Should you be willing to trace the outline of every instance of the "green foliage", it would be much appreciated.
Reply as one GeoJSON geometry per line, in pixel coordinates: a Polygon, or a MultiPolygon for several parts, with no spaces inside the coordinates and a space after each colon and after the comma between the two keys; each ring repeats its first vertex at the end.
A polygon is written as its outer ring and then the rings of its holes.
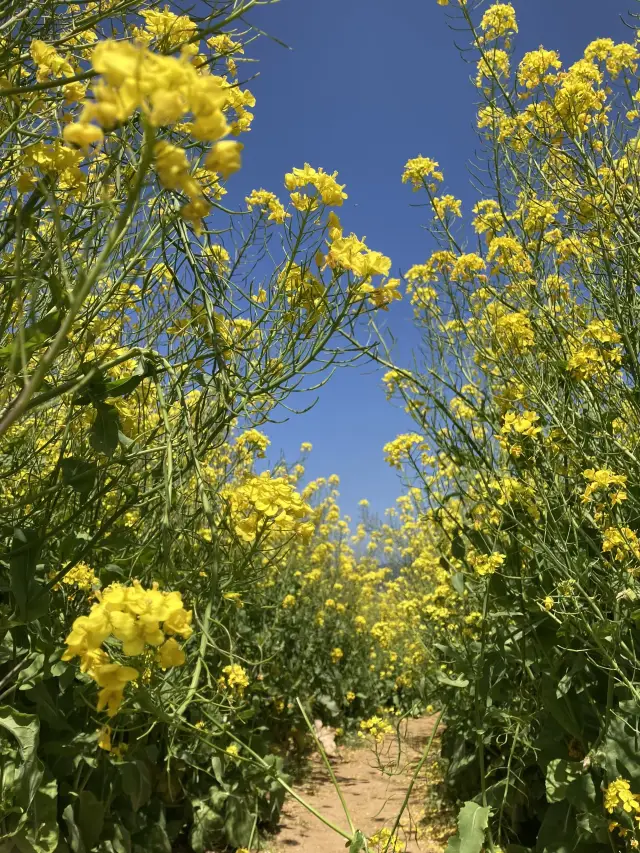
{"type": "Polygon", "coordinates": [[[488,824],[490,813],[490,808],[481,806],[473,802],[467,802],[461,809],[457,819],[458,831],[449,841],[445,853],[480,853],[485,841],[485,834],[488,824]]]}

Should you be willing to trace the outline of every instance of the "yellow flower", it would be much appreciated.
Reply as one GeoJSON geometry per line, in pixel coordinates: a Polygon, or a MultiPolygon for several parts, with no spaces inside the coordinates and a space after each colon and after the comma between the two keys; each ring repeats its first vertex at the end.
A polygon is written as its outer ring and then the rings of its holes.
{"type": "Polygon", "coordinates": [[[633,794],[630,788],[630,783],[625,779],[620,777],[608,785],[604,793],[604,805],[608,812],[612,813],[616,808],[621,807],[628,813],[634,812],[640,814],[640,802],[637,795],[633,794]]]}
{"type": "Polygon", "coordinates": [[[111,736],[112,728],[108,725],[104,725],[98,732],[98,747],[108,752],[112,750],[111,736]]]}
{"type": "MultiPolygon", "coordinates": [[[[402,183],[411,182],[414,191],[419,190],[423,185],[426,179],[430,178],[434,181],[443,181],[443,175],[439,168],[439,164],[430,158],[420,156],[407,160],[402,177],[402,183]]],[[[435,190],[435,184],[430,184],[431,191],[435,190]]]]}
{"type": "Polygon", "coordinates": [[[331,659],[334,664],[337,664],[344,656],[343,650],[338,647],[334,647],[331,652],[331,659]]]}
{"type": "Polygon", "coordinates": [[[98,695],[97,710],[101,711],[106,708],[108,716],[112,717],[117,713],[123,699],[124,688],[128,682],[137,679],[139,674],[137,669],[115,663],[110,663],[99,667],[95,670],[94,679],[101,688],[98,695]]]}
{"type": "Polygon", "coordinates": [[[503,565],[506,559],[506,555],[502,553],[495,553],[490,555],[478,554],[472,551],[468,556],[469,563],[476,573],[481,576],[495,573],[498,568],[503,565]]]}
{"type": "Polygon", "coordinates": [[[226,179],[241,168],[241,152],[244,147],[242,143],[231,141],[222,141],[217,143],[205,159],[205,167],[211,171],[220,173],[226,179]]]}
{"type": "MultiPolygon", "coordinates": [[[[309,185],[315,189],[323,204],[331,206],[342,206],[343,200],[348,197],[344,191],[344,185],[339,185],[336,180],[338,172],[328,175],[321,167],[316,169],[305,163],[303,168],[293,168],[292,172],[285,174],[285,186],[290,192],[299,188],[309,185]]],[[[296,206],[303,210],[310,206],[312,210],[317,204],[317,197],[296,193],[292,193],[292,200],[296,206]]]]}
{"type": "Polygon", "coordinates": [[[158,651],[157,658],[160,665],[163,669],[176,666],[181,666],[186,662],[185,653],[174,638],[169,638],[161,645],[158,651]]]}
{"type": "Polygon", "coordinates": [[[61,659],[69,660],[77,655],[82,656],[87,652],[99,648],[104,640],[111,634],[111,625],[108,614],[102,607],[95,605],[92,609],[90,615],[78,617],[73,624],[72,630],[66,639],[67,649],[61,659]]]}
{"type": "Polygon", "coordinates": [[[66,125],[63,131],[63,140],[76,145],[86,153],[88,153],[91,145],[103,142],[104,136],[102,129],[96,125],[90,124],[86,122],[76,122],[66,125]]]}
{"type": "Polygon", "coordinates": [[[247,674],[243,667],[237,664],[232,664],[224,667],[222,671],[224,675],[221,679],[222,685],[227,687],[233,692],[241,697],[249,684],[249,679],[247,674]]]}
{"type": "Polygon", "coordinates": [[[518,32],[515,11],[513,7],[510,3],[497,3],[485,10],[480,26],[484,34],[484,39],[488,41],[509,35],[518,32]]]}

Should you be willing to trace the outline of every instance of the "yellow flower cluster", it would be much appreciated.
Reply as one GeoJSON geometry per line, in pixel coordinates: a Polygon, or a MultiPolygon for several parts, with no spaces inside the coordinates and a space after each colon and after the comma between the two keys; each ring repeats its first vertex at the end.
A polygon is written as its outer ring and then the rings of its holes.
{"type": "Polygon", "coordinates": [[[495,553],[490,555],[480,554],[471,551],[468,556],[468,562],[477,574],[483,576],[495,573],[504,563],[506,559],[506,555],[502,553],[495,553]]]}
{"type": "Polygon", "coordinates": [[[518,69],[518,84],[530,91],[542,85],[552,85],[556,80],[556,72],[560,69],[562,64],[556,51],[541,48],[524,54],[518,69]]]}
{"type": "Polygon", "coordinates": [[[310,509],[286,477],[272,477],[269,471],[258,475],[251,475],[242,482],[225,487],[222,494],[228,502],[231,517],[235,531],[239,538],[249,543],[254,542],[258,536],[265,534],[272,538],[285,539],[296,533],[304,537],[313,533],[313,525],[303,520],[308,516],[310,509]]]}
{"type": "MultiPolygon", "coordinates": [[[[144,45],[108,39],[97,44],[93,50],[91,60],[93,68],[102,78],[93,86],[95,101],[85,102],[79,120],[66,126],[63,133],[64,141],[77,145],[87,153],[91,145],[103,141],[103,129],[110,129],[130,118],[139,107],[153,127],[177,124],[188,112],[194,117],[189,126],[190,133],[198,141],[216,142],[230,132],[223,110],[229,99],[220,79],[208,74],[199,74],[185,53],[179,58],[152,53],[144,45]]],[[[155,145],[154,156],[159,177],[165,188],[183,191],[191,200],[183,209],[182,215],[197,226],[210,209],[200,183],[189,171],[189,163],[184,150],[163,140],[155,145]]],[[[220,173],[226,178],[240,167],[240,142],[222,141],[214,146],[205,159],[205,168],[220,173]]]]}
{"type": "Polygon", "coordinates": [[[519,312],[502,311],[500,305],[494,324],[495,333],[499,347],[505,350],[520,353],[527,352],[534,344],[534,333],[529,319],[525,313],[519,312]]]}
{"type": "MultiPolygon", "coordinates": [[[[53,588],[60,589],[62,584],[70,586],[77,586],[79,590],[88,591],[99,584],[99,580],[92,569],[85,563],[81,561],[69,571],[64,576],[58,584],[53,588]]],[[[54,576],[55,572],[51,574],[54,576]]]]}
{"type": "Polygon", "coordinates": [[[640,542],[636,534],[628,527],[609,527],[604,531],[602,549],[603,553],[611,553],[614,560],[621,561],[633,557],[637,560],[640,560],[640,542]]]}
{"type": "Polygon", "coordinates": [[[461,206],[462,202],[449,193],[442,196],[433,198],[432,203],[437,217],[441,220],[445,219],[448,212],[457,217],[462,217],[461,206]]]}
{"type": "Polygon", "coordinates": [[[379,252],[369,250],[364,241],[351,234],[345,237],[336,225],[334,235],[329,245],[329,249],[326,258],[326,265],[333,269],[340,268],[354,272],[358,276],[365,278],[375,275],[387,275],[391,265],[391,260],[379,252]]]}
{"type": "MultiPolygon", "coordinates": [[[[137,41],[146,46],[153,40],[157,40],[159,47],[168,52],[172,52],[196,35],[198,26],[186,15],[176,15],[165,6],[164,10],[150,9],[144,10],[140,13],[146,22],[144,28],[133,28],[133,34],[137,41]]],[[[197,45],[192,44],[184,46],[193,54],[197,53],[197,45]]]]}
{"type": "Polygon", "coordinates": [[[253,190],[245,200],[249,211],[256,207],[269,214],[267,219],[275,222],[281,225],[290,214],[286,212],[284,207],[275,194],[263,189],[258,190],[253,190]]]}
{"type": "MultiPolygon", "coordinates": [[[[36,66],[36,82],[41,83],[50,78],[70,77],[75,75],[77,71],[71,63],[59,54],[53,46],[47,44],[41,40],[35,39],[30,44],[30,54],[36,66]]],[[[64,85],[62,89],[65,103],[70,104],[82,98],[86,90],[84,85],[78,81],[64,85]]]]}
{"type": "MultiPolygon", "coordinates": [[[[410,182],[414,191],[421,189],[429,177],[433,181],[443,182],[444,178],[443,174],[439,169],[439,164],[435,160],[418,155],[418,157],[409,159],[405,165],[404,171],[402,177],[402,183],[410,182]]],[[[428,185],[431,192],[435,192],[435,184],[432,183],[428,185]]]]}
{"type": "MultiPolygon", "coordinates": [[[[86,186],[86,176],[80,168],[82,153],[64,144],[59,140],[55,140],[51,143],[38,142],[25,148],[22,157],[22,165],[28,169],[37,169],[46,174],[54,174],[58,176],[58,186],[63,190],[67,189],[73,193],[81,192],[86,186]]],[[[28,189],[35,178],[26,171],[18,182],[18,190],[28,189]]]]}
{"type": "Polygon", "coordinates": [[[539,419],[539,415],[533,411],[525,410],[522,414],[512,411],[506,412],[503,419],[503,424],[500,434],[497,438],[498,442],[514,456],[519,456],[522,452],[521,444],[509,445],[508,440],[512,434],[523,437],[534,438],[541,433],[542,429],[537,423],[539,419]]]}
{"type": "Polygon", "coordinates": [[[385,736],[393,732],[393,726],[379,716],[372,716],[371,718],[361,721],[360,726],[359,737],[363,737],[371,736],[376,743],[381,743],[385,736]]]}
{"type": "Polygon", "coordinates": [[[267,449],[271,442],[267,436],[256,429],[249,429],[238,435],[235,441],[235,446],[241,455],[251,454],[258,458],[264,458],[267,449]]]}
{"type": "Polygon", "coordinates": [[[617,808],[621,807],[626,813],[640,813],[640,799],[637,795],[632,793],[629,781],[621,777],[608,784],[604,792],[604,806],[610,814],[617,808]]]}
{"type": "Polygon", "coordinates": [[[330,655],[332,663],[337,664],[344,657],[344,653],[342,649],[338,647],[332,648],[331,655],[330,655]]]}
{"type": "Polygon", "coordinates": [[[344,185],[339,185],[336,180],[338,172],[328,175],[322,168],[316,169],[305,163],[303,168],[295,168],[285,175],[285,187],[290,191],[292,204],[300,211],[316,210],[320,202],[329,206],[342,206],[343,200],[348,197],[344,191],[344,185]],[[309,194],[297,192],[298,188],[309,186],[315,190],[314,194],[309,194]]]}
{"type": "Polygon", "coordinates": [[[481,21],[480,26],[484,34],[484,40],[488,41],[511,35],[518,32],[518,29],[514,7],[509,3],[496,3],[487,9],[484,14],[481,21]]]}
{"type": "Polygon", "coordinates": [[[477,68],[476,84],[478,88],[486,87],[490,89],[495,81],[503,82],[509,77],[510,69],[509,54],[504,50],[495,48],[485,54],[480,58],[477,68]]]}
{"type": "Polygon", "coordinates": [[[419,450],[424,454],[428,449],[423,437],[416,433],[400,434],[393,440],[384,445],[383,450],[385,457],[385,461],[392,467],[400,470],[415,449],[419,450]]]}
{"type": "Polygon", "coordinates": [[[219,678],[218,683],[220,689],[229,692],[238,698],[242,698],[246,689],[249,685],[249,678],[245,669],[240,664],[231,664],[226,666],[222,669],[223,675],[219,678]]]}
{"type": "Polygon", "coordinates": [[[393,833],[389,828],[383,827],[368,839],[369,850],[375,851],[379,851],[379,853],[404,853],[406,846],[397,835],[393,833]]]}
{"type": "Polygon", "coordinates": [[[158,649],[157,660],[162,668],[183,665],[185,658],[183,651],[172,635],[179,635],[186,639],[192,634],[192,612],[185,610],[180,592],[162,592],[155,583],[151,589],[145,589],[136,581],[131,587],[113,583],[98,595],[99,603],[93,606],[89,615],[77,617],[65,642],[67,647],[61,659],[68,660],[80,657],[82,671],[87,673],[100,687],[97,708],[101,712],[106,706],[109,717],[119,710],[125,685],[138,677],[138,670],[112,661],[101,646],[112,637],[122,642],[122,653],[126,656],[140,656],[148,645],[158,649]]]}
{"type": "Polygon", "coordinates": [[[567,362],[567,368],[574,378],[580,380],[593,380],[600,383],[605,380],[610,372],[616,370],[622,359],[619,344],[622,336],[614,329],[610,320],[603,321],[591,321],[570,343],[570,355],[567,362]]]}
{"type": "Polygon", "coordinates": [[[610,470],[605,468],[603,469],[587,469],[583,471],[583,476],[589,481],[582,495],[582,502],[587,503],[591,501],[595,495],[602,491],[615,487],[615,491],[609,495],[612,505],[614,505],[626,499],[627,494],[624,488],[617,488],[626,486],[627,479],[627,475],[617,474],[610,470]]]}

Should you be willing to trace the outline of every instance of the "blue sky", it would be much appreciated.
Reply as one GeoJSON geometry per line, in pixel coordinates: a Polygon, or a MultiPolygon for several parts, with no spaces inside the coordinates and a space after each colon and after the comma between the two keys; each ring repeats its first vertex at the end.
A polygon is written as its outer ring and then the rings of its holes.
{"type": "MultiPolygon", "coordinates": [[[[246,135],[243,168],[230,182],[230,197],[261,187],[283,194],[283,174],[305,162],[337,172],[350,197],[339,212],[345,229],[366,237],[369,246],[393,258],[393,275],[429,257],[429,240],[423,229],[427,211],[411,206],[420,200],[400,179],[405,161],[421,153],[440,162],[448,190],[470,204],[474,198],[466,165],[473,158],[476,139],[473,128],[476,91],[469,78],[475,68],[460,57],[453,40],[465,44],[465,34],[449,30],[445,9],[432,0],[282,0],[252,11],[250,21],[289,46],[290,50],[265,37],[252,44],[247,53],[261,61],[254,67],[261,75],[249,85],[257,99],[253,131],[246,135]]],[[[339,371],[320,392],[318,404],[309,412],[265,429],[272,441],[272,459],[282,451],[292,460],[304,440],[314,445],[306,467],[310,478],[337,473],[341,479],[341,504],[345,512],[356,515],[358,499],[367,497],[379,514],[403,491],[396,474],[384,464],[382,446],[397,434],[412,430],[412,423],[403,411],[386,402],[380,379],[381,373],[371,364],[339,371]]],[[[635,5],[633,0],[514,0],[520,28],[515,57],[541,45],[558,50],[565,65],[578,58],[589,41],[605,36],[628,41],[633,35],[620,18],[635,5]]],[[[397,356],[405,361],[418,341],[407,304],[395,303],[388,312],[388,325],[399,342],[397,356]]]]}

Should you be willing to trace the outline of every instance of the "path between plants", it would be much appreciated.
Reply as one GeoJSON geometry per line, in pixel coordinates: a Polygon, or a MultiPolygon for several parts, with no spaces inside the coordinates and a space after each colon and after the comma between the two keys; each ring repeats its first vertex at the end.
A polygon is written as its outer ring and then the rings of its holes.
{"type": "MultiPolygon", "coordinates": [[[[366,748],[340,748],[338,758],[333,761],[333,768],[350,812],[354,825],[369,837],[384,827],[392,828],[405,796],[412,774],[433,730],[434,718],[418,718],[402,724],[399,757],[397,738],[388,738],[379,749],[380,762],[394,771],[390,776],[379,769],[373,750],[366,748]]],[[[289,796],[283,810],[279,830],[268,847],[269,853],[345,853],[345,841],[289,796]]],[[[347,830],[347,820],[328,772],[318,755],[313,760],[310,776],[295,788],[296,792],[320,813],[336,825],[347,830]]],[[[416,834],[416,824],[422,814],[427,783],[426,774],[422,774],[415,787],[401,825],[399,837],[406,845],[406,853],[441,853],[445,845],[421,831],[416,834]]],[[[433,744],[431,754],[437,753],[437,744],[433,744]]]]}

